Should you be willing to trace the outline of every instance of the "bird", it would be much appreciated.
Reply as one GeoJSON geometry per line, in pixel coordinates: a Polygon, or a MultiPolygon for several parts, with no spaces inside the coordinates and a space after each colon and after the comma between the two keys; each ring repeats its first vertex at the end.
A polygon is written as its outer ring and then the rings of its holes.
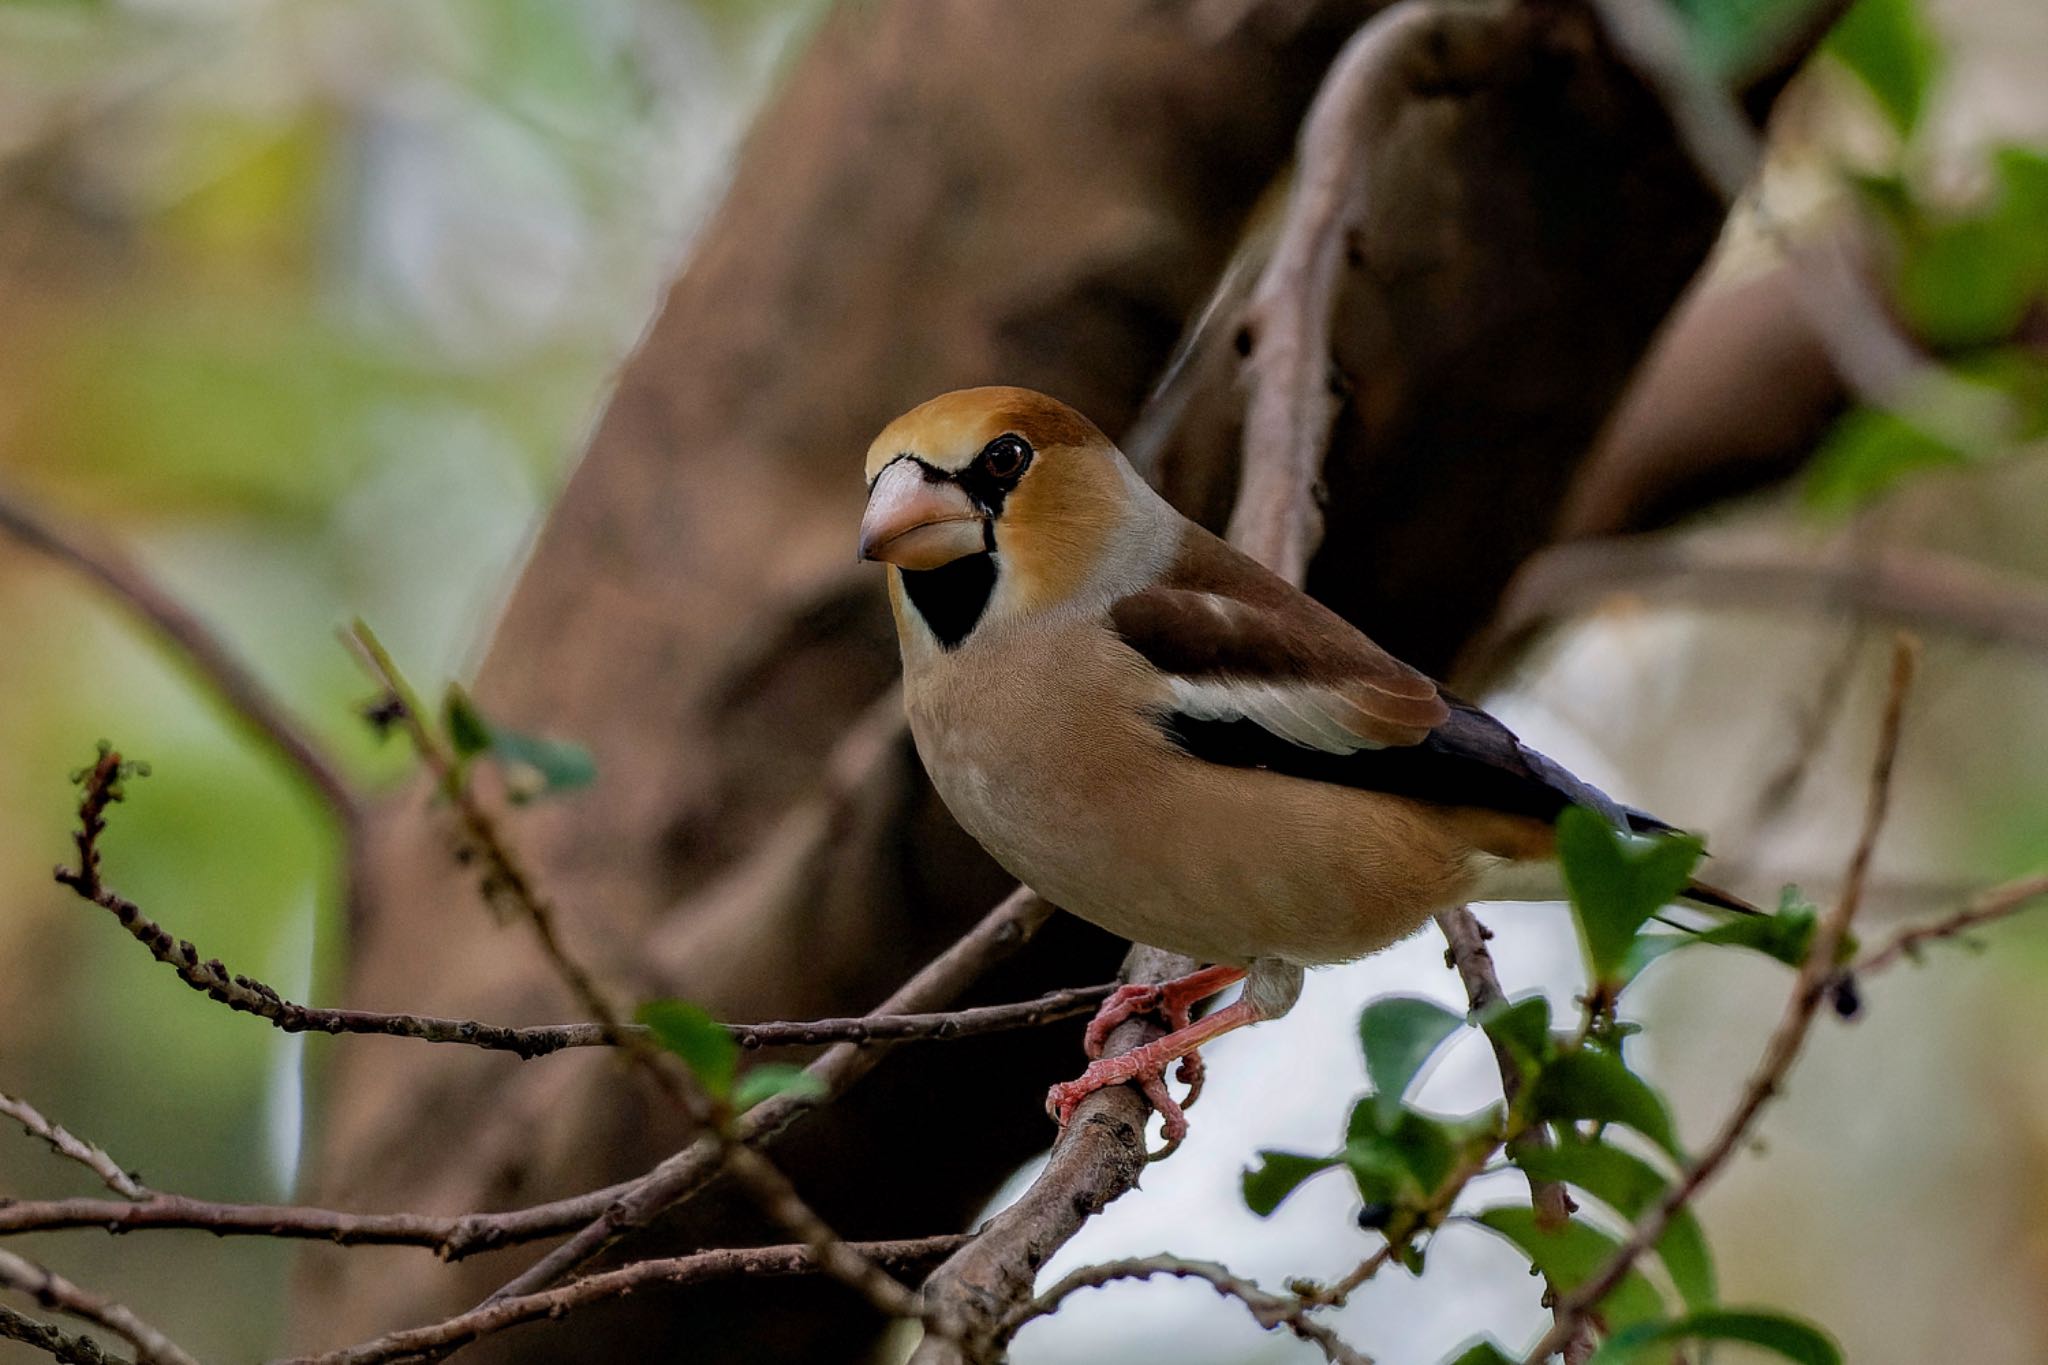
{"type": "MultiPolygon", "coordinates": [[[[1436,914],[1474,900],[1562,900],[1554,824],[1567,805],[1588,806],[1621,829],[1650,834],[1672,827],[1621,804],[1524,743],[1502,722],[1381,649],[1348,621],[1171,506],[1087,417],[1048,395],[1017,387],[977,387],[935,396],[889,423],[867,448],[859,558],[886,564],[910,733],[931,781],[955,820],[1008,872],[1050,902],[1120,936],[1196,959],[1201,969],[1163,984],[1126,984],[1106,1001],[1086,1032],[1087,1070],[1050,1090],[1046,1107],[1064,1129],[1083,1097],[1108,1084],[1138,1083],[1177,1142],[1188,1127],[1164,1080],[1167,1065],[1198,1086],[1199,1048],[1228,1031],[1288,1012],[1309,968],[1358,959],[1402,939],[1436,914]],[[1101,1056],[1109,1030],[1138,1013],[1158,1013],[1171,1031],[1116,1057],[1101,1056]],[[1196,1020],[1195,1006],[1241,980],[1240,998],[1196,1020]]],[[[1726,909],[1748,908],[1727,894],[1695,882],[1687,896],[1726,909]]]]}

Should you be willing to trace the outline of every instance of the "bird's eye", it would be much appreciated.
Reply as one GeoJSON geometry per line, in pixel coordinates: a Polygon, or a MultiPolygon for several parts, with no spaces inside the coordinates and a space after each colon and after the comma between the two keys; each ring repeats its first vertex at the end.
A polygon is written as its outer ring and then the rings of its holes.
{"type": "Polygon", "coordinates": [[[979,461],[986,473],[997,481],[1006,482],[1015,478],[1023,472],[1031,457],[1031,447],[1021,438],[1012,434],[1006,434],[989,443],[980,454],[979,461]]]}

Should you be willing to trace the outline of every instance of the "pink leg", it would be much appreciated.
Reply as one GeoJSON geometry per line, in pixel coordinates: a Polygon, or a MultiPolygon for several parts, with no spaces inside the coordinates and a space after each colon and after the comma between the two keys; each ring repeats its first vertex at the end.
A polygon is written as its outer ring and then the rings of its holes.
{"type": "Polygon", "coordinates": [[[1164,1092],[1163,1076],[1165,1068],[1176,1059],[1184,1058],[1215,1037],[1264,1018],[1250,1000],[1241,999],[1203,1019],[1118,1056],[1095,1060],[1077,1080],[1055,1085],[1048,1093],[1047,1108],[1064,1129],[1084,1097],[1108,1085],[1136,1081],[1162,1115],[1167,1142],[1178,1142],[1188,1131],[1183,1109],[1164,1092]]]}
{"type": "Polygon", "coordinates": [[[1109,1032],[1135,1015],[1158,1012],[1172,1032],[1188,1027],[1193,1006],[1245,977],[1245,969],[1214,965],[1160,984],[1134,984],[1122,986],[1104,1002],[1086,1030],[1084,1045],[1088,1058],[1100,1058],[1109,1032]]]}

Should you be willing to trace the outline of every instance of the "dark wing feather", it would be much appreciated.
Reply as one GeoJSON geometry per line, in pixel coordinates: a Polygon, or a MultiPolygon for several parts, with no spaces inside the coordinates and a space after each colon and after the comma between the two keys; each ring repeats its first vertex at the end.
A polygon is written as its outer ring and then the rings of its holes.
{"type": "Polygon", "coordinates": [[[1228,766],[1264,768],[1298,778],[1523,816],[1550,824],[1567,804],[1585,804],[1630,829],[1664,828],[1659,821],[1627,809],[1521,741],[1503,724],[1387,654],[1344,620],[1205,531],[1194,529],[1162,582],[1114,604],[1109,622],[1120,638],[1166,677],[1173,696],[1160,710],[1159,726],[1178,746],[1195,757],[1228,766]]]}

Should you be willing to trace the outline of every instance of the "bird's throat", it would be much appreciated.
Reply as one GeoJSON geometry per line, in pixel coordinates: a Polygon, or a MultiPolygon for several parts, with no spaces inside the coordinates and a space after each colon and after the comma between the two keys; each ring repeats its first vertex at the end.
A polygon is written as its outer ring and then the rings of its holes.
{"type": "Polygon", "coordinates": [[[986,608],[995,586],[996,570],[992,554],[986,552],[964,556],[938,568],[923,571],[899,570],[907,600],[944,650],[954,649],[971,633],[986,608]]]}

